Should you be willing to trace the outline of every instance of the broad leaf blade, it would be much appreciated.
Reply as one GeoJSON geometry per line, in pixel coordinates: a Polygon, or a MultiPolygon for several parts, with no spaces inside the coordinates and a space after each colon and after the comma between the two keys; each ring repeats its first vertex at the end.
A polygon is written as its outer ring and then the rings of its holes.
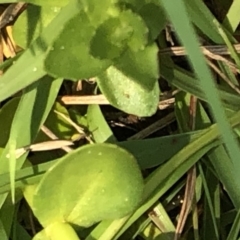
{"type": "Polygon", "coordinates": [[[51,75],[72,79],[81,79],[93,77],[99,74],[103,71],[110,65],[111,61],[107,60],[100,60],[93,57],[90,53],[90,42],[95,32],[95,28],[89,23],[88,15],[83,12],[85,11],[81,11],[71,19],[63,28],[58,38],[54,42],[52,47],[49,51],[46,58],[45,63],[45,68],[47,72],[51,75]]]}
{"type": "Polygon", "coordinates": [[[102,74],[97,77],[98,85],[100,89],[112,105],[124,111],[125,112],[139,116],[151,116],[156,112],[158,104],[159,98],[159,89],[157,81],[158,74],[157,57],[157,49],[155,45],[146,48],[142,51],[135,53],[127,53],[120,59],[116,65],[110,67],[102,74]],[[140,59],[145,61],[144,64],[140,59]]]}
{"type": "Polygon", "coordinates": [[[96,144],[84,146],[78,149],[65,156],[47,172],[38,185],[33,196],[33,207],[34,213],[45,227],[57,221],[61,221],[73,223],[82,226],[89,226],[103,219],[113,219],[122,217],[135,209],[141,200],[143,185],[143,180],[138,166],[134,157],[126,151],[116,146],[109,144],[96,144]],[[73,190],[69,194],[69,189],[73,190]]]}

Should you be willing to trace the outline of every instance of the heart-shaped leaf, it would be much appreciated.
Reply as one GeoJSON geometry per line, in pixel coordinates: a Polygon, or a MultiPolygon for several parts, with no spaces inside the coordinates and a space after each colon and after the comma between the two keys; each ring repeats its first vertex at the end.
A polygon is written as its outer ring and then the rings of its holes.
{"type": "Polygon", "coordinates": [[[136,208],[141,200],[143,189],[143,181],[140,170],[134,157],[127,151],[115,145],[109,144],[95,144],[82,147],[70,153],[57,162],[44,176],[37,187],[35,188],[33,196],[27,197],[35,215],[44,227],[56,222],[68,222],[87,227],[92,225],[97,222],[106,219],[113,219],[120,218],[128,214],[136,208]]]}

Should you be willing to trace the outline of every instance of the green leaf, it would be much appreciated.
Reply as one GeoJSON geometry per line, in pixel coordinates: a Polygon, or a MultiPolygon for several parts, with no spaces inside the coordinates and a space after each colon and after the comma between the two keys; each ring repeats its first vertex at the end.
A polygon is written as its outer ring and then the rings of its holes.
{"type": "MultiPolygon", "coordinates": [[[[41,6],[43,5],[47,5],[49,3],[44,0],[26,0],[23,2],[34,4],[41,6]]],[[[22,2],[21,0],[0,0],[0,3],[11,3],[22,2]]],[[[51,1],[52,3],[52,0],[51,1]]]]}
{"type": "Polygon", "coordinates": [[[98,85],[102,92],[113,106],[122,110],[128,113],[140,116],[151,116],[156,112],[159,99],[159,89],[157,81],[158,74],[157,53],[157,48],[154,44],[153,46],[149,46],[142,51],[136,53],[128,52],[123,56],[119,60],[115,65],[110,67],[102,74],[97,77],[98,85]]]}
{"type": "Polygon", "coordinates": [[[149,91],[140,85],[129,78],[120,71],[113,67],[109,67],[105,73],[101,75],[97,78],[99,87],[101,91],[106,97],[113,106],[127,113],[132,114],[139,116],[151,116],[156,112],[158,104],[159,96],[159,88],[157,82],[154,87],[151,91],[149,91]]]}
{"type": "Polygon", "coordinates": [[[16,219],[14,227],[12,231],[13,231],[13,235],[12,239],[17,240],[23,240],[21,239],[28,240],[32,240],[32,238],[25,228],[16,220],[18,219],[16,219]]]}
{"type": "Polygon", "coordinates": [[[129,50],[115,62],[114,66],[133,81],[134,81],[143,87],[149,90],[152,90],[156,84],[158,78],[160,74],[159,71],[159,66],[157,56],[158,49],[156,45],[154,44],[149,46],[148,46],[143,50],[136,52],[129,50]]]}
{"type": "Polygon", "coordinates": [[[229,31],[229,32],[234,33],[237,28],[239,24],[240,20],[239,14],[238,14],[240,10],[240,2],[238,1],[233,1],[229,10],[228,11],[228,12],[224,19],[223,24],[229,31]]]}
{"type": "Polygon", "coordinates": [[[118,4],[123,8],[129,8],[135,11],[136,12],[145,4],[145,0],[118,0],[118,4]]]}
{"type": "MultiPolygon", "coordinates": [[[[184,0],[186,8],[187,11],[191,21],[202,31],[202,33],[212,40],[212,41],[216,43],[221,44],[223,43],[223,41],[217,30],[216,26],[214,25],[213,21],[217,20],[216,19],[209,9],[206,6],[201,0],[196,0],[190,1],[184,0]]],[[[180,14],[184,13],[181,11],[176,11],[180,14]]],[[[185,28],[185,35],[187,31],[189,33],[185,28]]],[[[179,19],[181,19],[181,16],[178,16],[179,19]]],[[[176,6],[173,7],[176,9],[176,6]]]]}
{"type": "MultiPolygon", "coordinates": [[[[62,82],[61,79],[54,80],[48,77],[47,77],[40,82],[36,83],[25,89],[25,91],[18,106],[12,122],[10,134],[8,142],[5,148],[0,157],[1,172],[10,172],[10,177],[13,196],[14,199],[14,187],[15,169],[21,168],[26,158],[26,154],[20,157],[17,161],[12,161],[16,158],[14,153],[12,158],[10,150],[14,151],[14,148],[25,146],[31,144],[35,137],[40,127],[45,120],[50,110],[55,99],[62,82]],[[6,158],[9,152],[11,159],[6,158]]],[[[6,196],[1,195],[0,198],[2,201],[6,196]]]]}
{"type": "Polygon", "coordinates": [[[9,239],[5,230],[4,227],[2,220],[0,218],[0,238],[3,240],[8,240],[9,239]]]}
{"type": "Polygon", "coordinates": [[[53,44],[51,49],[49,51],[45,60],[45,68],[48,73],[55,76],[59,76],[70,79],[81,79],[93,77],[105,70],[112,62],[108,60],[100,60],[93,57],[89,52],[89,45],[95,31],[94,27],[90,23],[87,15],[82,11],[81,11],[71,19],[63,28],[60,34],[53,44]]]}
{"type": "MultiPolygon", "coordinates": [[[[177,182],[197,161],[211,149],[216,146],[216,139],[218,139],[220,135],[217,124],[213,124],[210,128],[202,131],[203,134],[185,147],[183,148],[166,163],[164,165],[160,166],[150,175],[146,181],[145,191],[143,203],[131,216],[127,222],[120,230],[117,234],[116,239],[148,209],[153,206],[154,203],[159,200],[159,198],[177,182]]],[[[235,127],[239,124],[239,120],[240,112],[237,112],[230,120],[231,126],[235,127]]]]}
{"type": "Polygon", "coordinates": [[[165,28],[166,24],[166,18],[165,13],[160,4],[149,3],[149,4],[144,5],[138,12],[144,21],[147,26],[149,30],[148,39],[150,43],[151,43],[156,40],[157,37],[161,31],[165,28]]]}
{"type": "Polygon", "coordinates": [[[44,176],[37,187],[33,195],[32,205],[34,213],[44,227],[58,221],[73,223],[78,225],[87,227],[104,219],[111,219],[120,218],[132,212],[140,203],[143,190],[143,181],[140,170],[134,157],[126,151],[114,145],[108,144],[96,144],[84,146],[78,149],[65,156],[54,165],[44,176]]]}
{"type": "Polygon", "coordinates": [[[193,132],[173,135],[150,139],[138,140],[131,140],[120,142],[119,141],[118,145],[127,150],[134,155],[137,159],[141,169],[146,169],[155,167],[164,163],[180,151],[184,147],[185,147],[193,141],[201,136],[202,132],[201,131],[193,132]]]}
{"type": "Polygon", "coordinates": [[[240,167],[240,163],[237,156],[239,155],[240,151],[238,143],[237,143],[226,117],[225,111],[221,104],[220,97],[217,91],[216,86],[209,70],[207,67],[205,60],[199,49],[197,39],[192,26],[189,21],[189,17],[186,10],[184,3],[180,1],[175,2],[175,6],[173,0],[167,1],[162,1],[164,7],[170,16],[171,20],[178,32],[179,37],[183,43],[185,48],[187,52],[193,68],[197,75],[201,86],[205,93],[212,112],[215,119],[221,132],[222,137],[229,155],[232,161],[234,170],[233,174],[235,178],[239,181],[239,174],[238,170],[240,167]],[[179,9],[179,13],[175,11],[176,7],[180,8],[179,9]],[[186,31],[190,33],[189,35],[186,35],[186,31]]]}
{"type": "Polygon", "coordinates": [[[148,32],[149,32],[147,27],[145,24],[145,23],[141,17],[129,10],[123,13],[123,20],[130,25],[133,29],[133,33],[131,37],[128,42],[128,45],[131,50],[135,52],[136,52],[139,50],[143,50],[147,44],[148,37],[147,39],[148,32]]]}
{"type": "Polygon", "coordinates": [[[4,74],[1,78],[0,89],[1,87],[0,96],[0,101],[4,100],[15,93],[21,90],[27,86],[43,77],[46,73],[43,68],[43,64],[46,50],[50,46],[52,42],[58,35],[61,31],[60,26],[64,25],[74,15],[79,12],[79,5],[74,1],[70,1],[72,2],[61,10],[61,11],[46,28],[44,28],[43,32],[30,46],[8,70],[4,74]]]}
{"type": "Polygon", "coordinates": [[[219,182],[217,178],[212,174],[209,169],[207,170],[203,170],[201,165],[199,162],[198,167],[199,171],[202,179],[204,192],[204,223],[204,229],[203,236],[207,239],[219,239],[219,232],[218,219],[220,214],[218,214],[220,209],[219,208],[219,182]],[[205,177],[204,171],[206,172],[206,176],[205,177]],[[211,229],[208,228],[210,227],[211,229]]]}
{"type": "Polygon", "coordinates": [[[92,55],[98,58],[105,59],[105,58],[112,59],[117,57],[125,51],[129,47],[132,51],[137,51],[144,48],[147,43],[147,36],[148,30],[144,22],[140,16],[136,14],[129,10],[120,13],[118,16],[109,18],[99,26],[91,42],[91,51],[92,55]]]}
{"type": "Polygon", "coordinates": [[[13,36],[16,43],[24,49],[28,47],[31,42],[35,39],[41,34],[43,29],[54,19],[61,9],[63,7],[70,1],[68,0],[55,0],[47,1],[35,0],[29,1],[35,5],[29,4],[26,10],[19,16],[17,20],[13,26],[13,36]]]}
{"type": "Polygon", "coordinates": [[[127,42],[133,32],[133,29],[131,25],[123,19],[122,14],[120,16],[116,17],[109,18],[104,22],[97,28],[96,32],[91,41],[90,50],[91,53],[94,57],[102,59],[112,59],[117,57],[125,50],[127,46],[127,42]]]}
{"type": "Polygon", "coordinates": [[[240,211],[239,209],[233,223],[229,234],[227,240],[236,239],[238,239],[240,227],[240,211]]]}
{"type": "Polygon", "coordinates": [[[88,1],[77,0],[82,7],[88,18],[92,26],[97,27],[102,23],[109,17],[116,17],[119,15],[120,11],[120,10],[116,4],[117,0],[102,0],[100,5],[98,0],[86,0],[88,1]]]}
{"type": "MultiPolygon", "coordinates": [[[[136,158],[141,169],[144,170],[148,168],[152,168],[164,163],[186,146],[191,143],[202,135],[203,130],[199,131],[186,133],[162,137],[158,138],[141,140],[127,141],[119,142],[118,145],[133,154],[136,158]],[[161,155],[161,158],[158,157],[161,155]]],[[[50,168],[55,165],[58,159],[48,162],[44,163],[22,169],[16,171],[16,188],[23,188],[25,184],[34,184],[39,182],[43,174],[50,168]]],[[[10,190],[9,183],[9,174],[0,174],[0,193],[4,193],[10,190]]],[[[218,140],[216,145],[220,145],[222,142],[218,140]]]]}
{"type": "Polygon", "coordinates": [[[2,127],[0,139],[0,147],[4,147],[6,144],[9,138],[9,135],[11,126],[15,111],[16,111],[19,101],[20,98],[13,98],[10,100],[1,108],[0,113],[0,124],[2,127]]]}
{"type": "MultiPolygon", "coordinates": [[[[191,73],[175,65],[167,66],[165,62],[161,65],[161,75],[170,83],[180,89],[186,92],[188,92],[205,101],[207,101],[206,95],[200,85],[200,83],[196,78],[195,79],[191,73]]],[[[218,92],[221,98],[222,102],[224,106],[231,109],[235,111],[239,109],[240,102],[240,98],[238,94],[232,93],[225,91],[220,88],[218,92]]],[[[217,90],[217,85],[216,88],[217,90]]]]}
{"type": "Polygon", "coordinates": [[[92,135],[95,142],[98,143],[102,143],[106,142],[111,143],[117,142],[117,141],[114,136],[101,111],[100,107],[97,105],[89,105],[88,107],[87,116],[87,120],[89,125],[88,128],[92,135]]]}
{"type": "MultiPolygon", "coordinates": [[[[58,103],[56,103],[54,107],[49,114],[45,123],[46,126],[52,130],[55,134],[61,138],[67,139],[71,139],[72,136],[75,132],[72,126],[65,120],[60,117],[55,112],[54,114],[53,110],[56,110],[68,116],[68,111],[63,106],[58,103]]],[[[1,108],[0,113],[0,124],[2,128],[0,139],[0,147],[4,147],[6,144],[9,138],[10,129],[12,125],[12,123],[13,117],[19,103],[20,98],[16,97],[18,98],[13,98],[9,101],[1,108]]],[[[49,140],[49,138],[44,134],[40,131],[37,137],[36,142],[39,142],[49,140]]],[[[49,77],[46,81],[50,81],[49,77]]]]}
{"type": "MultiPolygon", "coordinates": [[[[62,139],[66,139],[70,140],[72,136],[76,133],[76,131],[69,122],[60,116],[55,112],[53,111],[57,111],[63,114],[67,117],[70,118],[68,111],[65,107],[60,104],[61,103],[56,102],[53,107],[47,118],[45,122],[45,126],[51,130],[58,138],[62,139]]],[[[42,131],[40,131],[35,141],[36,142],[41,142],[49,140],[49,136],[48,138],[42,131]]]]}
{"type": "Polygon", "coordinates": [[[57,222],[52,224],[38,233],[38,234],[34,236],[33,240],[79,240],[79,239],[76,233],[72,227],[69,224],[61,222],[57,222]]]}

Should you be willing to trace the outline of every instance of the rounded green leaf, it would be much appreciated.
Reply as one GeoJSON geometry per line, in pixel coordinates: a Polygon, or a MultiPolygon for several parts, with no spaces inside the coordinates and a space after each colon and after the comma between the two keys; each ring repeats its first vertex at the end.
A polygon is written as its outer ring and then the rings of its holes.
{"type": "Polygon", "coordinates": [[[113,106],[125,112],[139,116],[151,116],[156,112],[159,100],[159,89],[157,80],[159,75],[157,56],[157,47],[154,45],[146,48],[142,51],[136,53],[128,51],[123,55],[115,65],[110,67],[102,74],[96,78],[101,91],[113,106]]]}
{"type": "Polygon", "coordinates": [[[127,151],[115,145],[109,144],[95,144],[82,147],[70,153],[57,162],[44,176],[36,189],[32,203],[34,213],[44,227],[48,226],[52,223],[57,222],[67,222],[76,224],[85,227],[90,226],[99,221],[107,219],[113,219],[120,218],[130,213],[137,207],[141,200],[143,189],[143,181],[140,170],[134,157],[127,151]]]}
{"type": "Polygon", "coordinates": [[[82,10],[80,13],[72,18],[63,28],[62,32],[59,36],[54,42],[51,49],[49,51],[45,60],[45,69],[49,74],[57,77],[61,77],[71,79],[81,79],[93,77],[105,70],[112,62],[108,60],[100,60],[93,57],[90,53],[89,48],[90,42],[95,32],[95,28],[90,24],[88,17],[82,10]]]}

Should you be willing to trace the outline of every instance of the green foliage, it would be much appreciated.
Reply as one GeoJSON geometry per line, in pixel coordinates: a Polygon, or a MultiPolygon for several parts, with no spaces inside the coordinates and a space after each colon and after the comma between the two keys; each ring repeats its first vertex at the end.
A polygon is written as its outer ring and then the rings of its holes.
{"type": "Polygon", "coordinates": [[[79,240],[78,236],[77,235],[69,224],[61,222],[57,222],[50,225],[45,229],[40,232],[34,236],[33,240],[73,240],[79,240]]]}
{"type": "Polygon", "coordinates": [[[136,53],[131,52],[127,52],[120,58],[118,63],[114,66],[109,67],[106,72],[98,76],[97,79],[99,87],[102,92],[114,106],[120,109],[124,109],[125,112],[133,114],[140,116],[150,116],[154,114],[156,110],[156,106],[159,100],[159,88],[156,80],[158,73],[158,68],[156,59],[157,53],[157,47],[154,45],[145,48],[136,53]],[[139,68],[138,73],[134,70],[139,68]],[[146,64],[142,61],[147,61],[146,64]]]}
{"type": "MultiPolygon", "coordinates": [[[[103,13],[103,6],[99,9],[95,1],[81,2],[73,1],[48,24],[42,24],[47,27],[40,32],[36,33],[45,48],[44,61],[39,59],[39,64],[44,64],[46,72],[55,77],[62,77],[75,80],[85,78],[96,77],[101,76],[108,67],[111,68],[116,63],[125,75],[124,71],[130,72],[130,79],[136,71],[135,77],[143,76],[138,81],[140,85],[151,86],[147,94],[152,99],[156,99],[156,90],[157,78],[159,74],[157,62],[157,49],[146,47],[156,37],[154,32],[157,28],[161,29],[166,19],[161,18],[159,24],[155,23],[152,29],[150,23],[149,13],[143,11],[139,14],[135,13],[128,9],[121,11],[121,6],[115,4],[115,1],[104,1],[103,3],[106,8],[103,13]],[[54,22],[59,23],[56,18],[61,18],[62,14],[62,27],[52,38],[47,41],[41,36],[45,36],[45,32],[55,26],[54,22]],[[126,60],[124,58],[119,65],[119,59],[122,55],[128,61],[133,61],[133,64],[126,63],[126,67],[120,65],[126,60]],[[143,66],[141,58],[146,58],[147,63],[146,67],[143,66]],[[70,14],[64,20],[65,12],[70,14]],[[69,11],[74,7],[76,11],[69,11]]],[[[123,109],[133,114],[150,116],[157,110],[157,102],[152,104],[152,108],[139,112],[123,109]]],[[[28,43],[34,39],[33,33],[26,31],[18,35],[25,39],[24,41],[31,39],[28,43]]],[[[106,96],[111,103],[122,110],[122,106],[113,102],[108,93],[106,96]]],[[[16,26],[16,29],[26,29],[19,19],[20,27],[16,26]]],[[[35,10],[30,8],[28,12],[35,15],[35,10]]],[[[108,87],[108,81],[105,81],[106,87],[111,89],[111,83],[108,87]]],[[[36,29],[32,21],[29,27],[36,29]]],[[[114,94],[115,99],[120,97],[114,94]]],[[[38,68],[37,64],[33,69],[38,68]]],[[[138,95],[139,90],[134,94],[138,95]]],[[[47,5],[46,9],[51,9],[47,5]]],[[[37,39],[34,43],[38,44],[37,39]]],[[[123,97],[119,100],[124,101],[123,97]]],[[[140,107],[140,103],[136,102],[140,107]]],[[[159,14],[161,12],[159,7],[159,14]]]]}
{"type": "Polygon", "coordinates": [[[15,25],[14,23],[13,34],[14,38],[18,45],[24,49],[28,47],[30,43],[40,35],[45,27],[55,18],[60,11],[62,7],[64,7],[70,0],[60,0],[62,1],[57,0],[44,2],[40,0],[33,0],[28,2],[31,3],[26,11],[23,12],[18,19],[15,25]]]}
{"type": "MultiPolygon", "coordinates": [[[[240,58],[233,44],[238,42],[237,36],[240,19],[238,12],[240,5],[238,1],[216,1],[216,10],[212,1],[136,0],[66,0],[57,1],[27,0],[28,6],[13,23],[13,39],[22,49],[15,58],[3,62],[0,66],[3,73],[0,79],[0,148],[0,239],[69,240],[103,240],[134,239],[139,236],[144,239],[173,239],[176,230],[171,210],[167,210],[171,199],[180,195],[185,182],[184,176],[195,164],[197,169],[194,200],[192,210],[193,220],[189,217],[184,230],[184,239],[238,239],[240,225],[239,211],[240,203],[239,172],[239,131],[240,117],[239,76],[240,58]],[[65,107],[60,94],[79,95],[102,93],[111,106],[130,117],[137,116],[136,128],[127,122],[127,127],[136,131],[141,120],[146,121],[158,110],[160,96],[159,77],[165,78],[171,90],[181,89],[175,96],[174,108],[179,132],[167,136],[145,139],[119,141],[105,118],[107,110],[96,105],[65,107]],[[223,73],[216,81],[213,77],[199,48],[199,36],[209,44],[225,44],[231,58],[220,57],[205,51],[223,73]],[[179,67],[179,62],[159,50],[166,47],[165,27],[170,24],[178,43],[184,46],[188,56],[179,67]],[[27,201],[34,215],[42,227],[37,226],[35,237],[29,231],[29,224],[34,231],[34,227],[20,218],[26,215],[26,210],[22,210],[23,198],[27,201]],[[81,92],[75,91],[75,84],[94,81],[90,91],[82,87],[81,92]],[[51,141],[41,129],[44,125],[53,136],[51,141]],[[55,143],[62,144],[72,143],[72,148],[61,145],[61,150],[56,150],[55,143]],[[198,98],[195,116],[192,95],[198,98]],[[202,205],[199,217],[193,210],[202,205]]],[[[17,0],[0,1],[0,3],[19,3],[17,0]]]]}
{"type": "Polygon", "coordinates": [[[94,27],[90,23],[88,17],[86,13],[81,11],[68,22],[64,27],[58,37],[53,43],[52,47],[50,47],[47,55],[45,61],[45,69],[48,73],[56,76],[60,76],[72,79],[90,78],[101,72],[107,68],[111,64],[111,60],[100,60],[94,57],[89,54],[90,50],[90,42],[93,36],[95,31],[94,27]],[[85,28],[81,27],[85,25],[85,28]],[[91,68],[88,66],[91,65],[91,68]]]}
{"type": "Polygon", "coordinates": [[[67,222],[81,226],[88,227],[101,220],[121,218],[130,213],[138,206],[142,199],[143,185],[142,177],[135,159],[126,151],[116,146],[107,144],[95,144],[83,147],[67,155],[57,162],[44,176],[38,185],[33,187],[31,186],[26,188],[26,197],[35,214],[43,226],[47,227],[56,222],[67,222]],[[69,189],[76,189],[69,194],[67,194],[69,189]]]}

